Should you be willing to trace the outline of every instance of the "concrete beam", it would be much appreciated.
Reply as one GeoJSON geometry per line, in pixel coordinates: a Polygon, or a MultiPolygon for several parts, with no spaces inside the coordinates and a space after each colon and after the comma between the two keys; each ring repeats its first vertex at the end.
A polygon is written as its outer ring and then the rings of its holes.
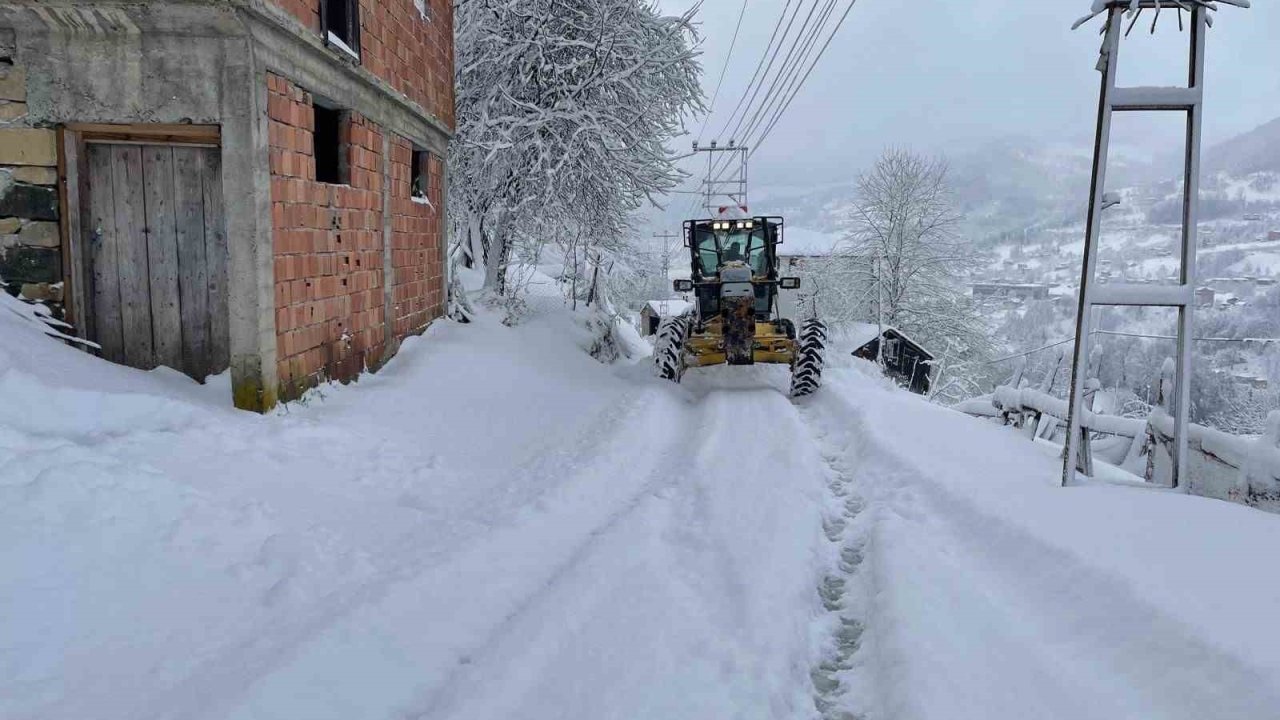
{"type": "Polygon", "coordinates": [[[289,79],[310,91],[354,109],[375,123],[442,157],[447,156],[447,146],[454,133],[447,125],[361,66],[343,59],[324,45],[320,38],[275,6],[259,0],[238,0],[246,6],[247,26],[255,39],[258,59],[262,67],[289,79]]]}

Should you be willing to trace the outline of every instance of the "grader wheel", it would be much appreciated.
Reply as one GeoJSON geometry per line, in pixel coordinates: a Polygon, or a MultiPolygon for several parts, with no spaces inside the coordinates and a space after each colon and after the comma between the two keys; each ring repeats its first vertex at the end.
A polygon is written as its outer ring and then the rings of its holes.
{"type": "Polygon", "coordinates": [[[804,321],[799,333],[797,352],[792,368],[791,397],[803,397],[813,393],[821,386],[821,376],[824,364],[825,345],[827,338],[827,328],[821,320],[815,318],[804,321]]]}
{"type": "Polygon", "coordinates": [[[685,368],[683,355],[684,347],[690,333],[690,318],[686,315],[663,319],[658,330],[654,354],[655,372],[659,377],[679,383],[685,368]]]}

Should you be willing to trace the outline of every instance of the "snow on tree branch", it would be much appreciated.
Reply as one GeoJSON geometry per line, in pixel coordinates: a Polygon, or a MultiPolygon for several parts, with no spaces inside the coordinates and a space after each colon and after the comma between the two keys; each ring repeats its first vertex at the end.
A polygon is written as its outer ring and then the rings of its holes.
{"type": "Polygon", "coordinates": [[[701,107],[700,73],[691,14],[663,17],[645,0],[582,0],[570,3],[547,0],[470,0],[456,10],[458,140],[451,159],[451,202],[456,205],[454,225],[476,234],[486,262],[486,288],[501,294],[513,243],[532,229],[562,235],[585,235],[592,239],[625,237],[627,215],[683,179],[665,145],[680,130],[684,112],[701,107]]]}

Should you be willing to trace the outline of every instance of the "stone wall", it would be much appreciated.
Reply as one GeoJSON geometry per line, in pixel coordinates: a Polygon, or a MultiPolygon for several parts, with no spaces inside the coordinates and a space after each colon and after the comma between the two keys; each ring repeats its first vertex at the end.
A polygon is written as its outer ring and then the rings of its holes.
{"type": "Polygon", "coordinates": [[[8,293],[48,304],[59,319],[63,316],[62,281],[63,277],[57,184],[56,132],[51,129],[30,127],[28,117],[26,69],[15,62],[11,33],[8,38],[0,36],[0,277],[8,293]]]}

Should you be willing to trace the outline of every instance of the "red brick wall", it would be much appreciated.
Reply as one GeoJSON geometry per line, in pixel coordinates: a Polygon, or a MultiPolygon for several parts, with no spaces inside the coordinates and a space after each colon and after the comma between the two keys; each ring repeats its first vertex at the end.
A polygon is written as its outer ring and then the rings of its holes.
{"type": "MultiPolygon", "coordinates": [[[[428,0],[429,20],[424,20],[412,0],[360,0],[361,48],[361,65],[450,126],[454,128],[452,0],[428,0]]],[[[272,0],[317,34],[320,28],[319,0],[272,0]]]]}
{"type": "Polygon", "coordinates": [[[315,161],[311,154],[314,113],[311,95],[281,77],[268,75],[270,152],[278,372],[282,397],[288,399],[322,378],[348,380],[381,359],[384,343],[382,175],[382,134],[379,128],[352,111],[349,131],[350,186],[315,182],[315,161]]]}
{"type": "Polygon", "coordinates": [[[443,266],[443,246],[439,210],[442,206],[441,178],[443,169],[440,159],[430,155],[427,195],[430,205],[411,200],[411,142],[394,136],[392,142],[391,190],[393,287],[393,331],[398,338],[420,330],[430,321],[444,315],[443,266]]]}
{"type": "Polygon", "coordinates": [[[384,192],[389,194],[393,309],[392,332],[397,339],[422,330],[428,323],[444,314],[443,258],[444,248],[441,223],[443,160],[430,156],[428,204],[411,199],[412,142],[391,134],[391,158],[383,158],[384,130],[355,112],[350,112],[350,124],[344,127],[344,144],[349,144],[349,185],[333,185],[317,182],[313,153],[314,108],[312,95],[283,77],[267,74],[278,374],[282,399],[291,399],[323,379],[348,380],[384,359],[386,348],[384,254],[384,192]],[[384,187],[384,162],[389,162],[390,186],[384,187]]]}

